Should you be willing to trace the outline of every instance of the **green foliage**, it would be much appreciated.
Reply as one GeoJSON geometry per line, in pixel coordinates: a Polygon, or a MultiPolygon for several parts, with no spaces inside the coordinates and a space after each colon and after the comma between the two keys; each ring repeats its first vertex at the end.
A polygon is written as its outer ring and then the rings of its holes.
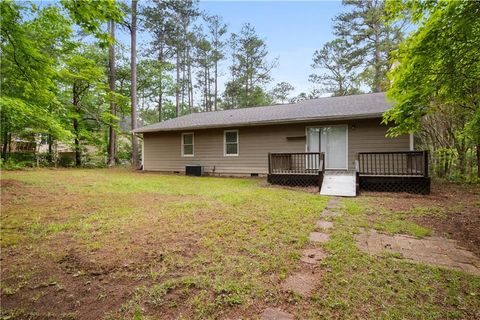
{"type": "Polygon", "coordinates": [[[340,39],[336,39],[326,43],[321,49],[314,52],[312,68],[325,70],[322,74],[311,74],[308,80],[314,83],[320,84],[322,88],[322,92],[326,92],[331,93],[335,96],[342,96],[360,93],[358,86],[359,84],[354,69],[358,63],[351,59],[350,45],[344,40],[340,39]]]}
{"type": "Polygon", "coordinates": [[[359,71],[358,80],[370,87],[371,91],[376,92],[384,91],[388,85],[387,73],[391,67],[393,62],[390,55],[392,50],[396,49],[400,41],[403,40],[402,21],[388,24],[385,23],[386,10],[384,5],[389,1],[351,0],[343,0],[343,4],[351,9],[350,10],[337,16],[334,20],[334,32],[337,37],[343,41],[340,48],[342,48],[340,57],[345,57],[341,63],[347,73],[352,70],[359,71]]]}
{"type": "Polygon", "coordinates": [[[412,13],[416,21],[420,20],[422,24],[400,47],[394,56],[400,64],[390,72],[392,84],[388,91],[388,95],[394,102],[394,108],[387,112],[384,119],[386,123],[392,121],[397,125],[389,132],[393,135],[419,130],[422,117],[430,112],[434,111],[436,105],[443,104],[453,107],[453,114],[461,114],[466,116],[468,130],[464,130],[473,140],[478,140],[480,136],[480,126],[478,126],[480,94],[478,90],[478,79],[480,79],[480,53],[477,40],[480,36],[480,21],[478,17],[480,10],[480,3],[473,1],[431,1],[428,6],[417,6],[408,0],[405,7],[393,6],[394,13],[402,12],[401,9],[414,8],[412,13]]]}
{"type": "Polygon", "coordinates": [[[64,18],[57,7],[46,7],[38,10],[35,6],[23,6],[10,1],[1,1],[0,5],[1,17],[1,35],[4,40],[1,44],[2,56],[1,54],[2,75],[1,79],[2,95],[0,99],[0,106],[2,110],[2,140],[8,132],[14,132],[29,128],[35,132],[49,132],[59,138],[67,138],[69,134],[52,110],[62,108],[57,98],[58,89],[56,83],[56,67],[64,51],[69,49],[69,39],[71,30],[68,20],[64,18]],[[24,15],[33,15],[32,19],[25,19],[24,15]]]}
{"type": "Polygon", "coordinates": [[[116,22],[123,22],[124,12],[116,0],[104,0],[100,1],[90,0],[61,0],[62,5],[68,12],[73,21],[89,34],[93,34],[100,42],[99,43],[103,48],[113,41],[107,32],[103,30],[102,24],[112,20],[116,22]]]}
{"type": "Polygon", "coordinates": [[[271,62],[267,60],[268,53],[265,41],[257,35],[255,29],[252,25],[247,23],[243,25],[239,34],[232,34],[229,41],[232,48],[232,65],[230,68],[232,79],[226,85],[224,96],[224,108],[248,107],[265,105],[270,103],[271,99],[264,90],[263,86],[271,81],[271,70],[276,66],[277,60],[271,62]]]}
{"type": "Polygon", "coordinates": [[[389,74],[392,84],[387,93],[395,106],[384,115],[384,123],[392,122],[395,126],[388,131],[392,137],[407,132],[426,132],[428,139],[426,145],[436,153],[444,154],[443,149],[454,154],[456,165],[450,164],[443,159],[439,160],[444,169],[441,176],[446,175],[464,177],[468,176],[467,164],[476,162],[477,172],[480,165],[479,160],[469,162],[467,157],[475,148],[480,155],[480,93],[479,89],[480,69],[480,50],[478,50],[478,40],[480,36],[480,3],[476,1],[447,1],[440,0],[417,3],[417,1],[393,2],[389,8],[393,20],[408,15],[420,27],[402,44],[394,56],[399,63],[389,74]]]}
{"type": "Polygon", "coordinates": [[[283,103],[287,102],[290,94],[295,88],[289,83],[287,82],[280,82],[273,88],[271,94],[273,98],[273,100],[277,103],[283,103]]]}

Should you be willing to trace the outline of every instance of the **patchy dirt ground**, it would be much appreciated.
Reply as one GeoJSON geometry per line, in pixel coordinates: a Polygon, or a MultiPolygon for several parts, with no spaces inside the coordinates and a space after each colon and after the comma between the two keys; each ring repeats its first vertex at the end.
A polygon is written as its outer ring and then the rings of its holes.
{"type": "Polygon", "coordinates": [[[364,192],[361,197],[367,198],[371,205],[377,207],[382,207],[390,210],[408,215],[408,219],[420,225],[433,230],[436,235],[458,240],[461,245],[480,256],[480,186],[465,185],[443,182],[433,182],[431,194],[426,196],[409,194],[364,192]]]}
{"type": "MultiPolygon", "coordinates": [[[[2,171],[1,190],[1,318],[18,319],[241,319],[258,319],[266,308],[280,308],[300,319],[327,318],[347,319],[368,318],[379,314],[384,318],[442,318],[475,319],[479,312],[480,278],[460,273],[407,264],[390,258],[373,258],[358,251],[352,235],[371,221],[368,206],[403,212],[406,219],[423,224],[429,228],[457,212],[462,217],[478,206],[477,189],[441,189],[427,198],[394,194],[367,194],[352,200],[342,200],[338,205],[346,212],[333,212],[323,217],[333,223],[328,243],[311,243],[308,238],[328,201],[313,190],[284,189],[265,185],[258,179],[195,178],[182,176],[132,172],[125,170],[73,170],[2,171]],[[312,290],[309,299],[282,290],[282,282],[296,273],[305,248],[325,252],[325,257],[316,266],[321,277],[312,290]],[[392,205],[399,197],[403,199],[401,208],[392,205]],[[463,208],[455,204],[455,198],[461,198],[463,208]]],[[[389,217],[389,222],[397,223],[400,214],[389,217]]],[[[472,224],[473,217],[456,222],[472,224]]],[[[479,224],[462,228],[473,231],[479,224]]],[[[471,235],[472,246],[479,241],[471,235]]]]}

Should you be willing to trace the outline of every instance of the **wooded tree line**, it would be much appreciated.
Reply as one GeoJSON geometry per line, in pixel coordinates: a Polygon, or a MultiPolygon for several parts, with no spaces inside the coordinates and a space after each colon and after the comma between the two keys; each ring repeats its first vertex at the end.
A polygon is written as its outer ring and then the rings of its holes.
{"type": "Polygon", "coordinates": [[[291,102],[318,97],[322,94],[347,95],[365,92],[386,91],[394,106],[385,116],[385,121],[396,125],[388,134],[416,133],[419,148],[431,150],[434,174],[448,178],[463,178],[478,175],[480,161],[479,68],[479,2],[438,0],[423,2],[404,0],[343,0],[346,11],[333,19],[334,39],[314,52],[312,66],[315,71],[309,78],[315,89],[292,98],[293,86],[286,82],[277,83],[270,92],[266,88],[273,83],[271,72],[278,62],[270,57],[266,43],[251,24],[244,24],[240,30],[231,30],[222,17],[200,10],[197,1],[154,0],[140,3],[109,0],[93,2],[70,0],[39,6],[32,3],[1,0],[1,89],[1,136],[3,161],[24,141],[35,141],[37,150],[42,143],[47,145],[45,162],[52,162],[56,150],[62,142],[73,148],[75,165],[90,164],[91,147],[95,147],[101,163],[112,165],[126,160],[138,164],[138,141],[129,133],[138,121],[142,125],[164,120],[190,113],[291,102]],[[136,51],[137,31],[146,35],[136,51]],[[118,34],[128,34],[128,42],[118,34]]]}
{"type": "Polygon", "coordinates": [[[111,0],[99,1],[62,0],[58,3],[38,5],[34,3],[1,0],[2,71],[1,83],[2,131],[2,161],[14,155],[11,150],[18,150],[33,143],[37,156],[42,146],[48,145],[44,162],[55,162],[54,156],[61,143],[74,150],[73,162],[77,166],[88,164],[93,153],[98,155],[96,163],[114,164],[127,160],[138,166],[138,143],[136,137],[129,133],[139,120],[143,125],[195,112],[272,104],[276,96],[266,91],[265,85],[272,80],[270,73],[276,62],[269,61],[265,40],[258,35],[252,25],[246,24],[237,32],[230,32],[222,18],[200,10],[196,1],[154,0],[138,6],[137,1],[124,2],[111,0]],[[137,29],[148,35],[136,57],[137,29]],[[229,78],[224,91],[220,92],[219,79],[221,75],[229,78]],[[118,37],[119,32],[130,35],[130,46],[118,37]],[[228,69],[222,68],[220,64],[229,64],[228,69]]]}

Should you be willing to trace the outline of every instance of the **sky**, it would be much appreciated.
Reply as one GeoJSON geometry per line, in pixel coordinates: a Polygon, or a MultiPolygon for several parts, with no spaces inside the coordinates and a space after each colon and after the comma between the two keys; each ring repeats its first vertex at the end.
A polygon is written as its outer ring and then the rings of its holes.
{"type": "Polygon", "coordinates": [[[265,40],[269,51],[271,60],[278,58],[278,67],[272,71],[273,80],[272,85],[284,81],[291,83],[295,88],[293,95],[303,92],[309,92],[313,84],[308,81],[308,76],[315,70],[311,67],[313,53],[327,42],[333,39],[333,26],[332,19],[341,12],[345,10],[340,1],[200,1],[200,7],[209,13],[221,15],[229,26],[230,31],[239,31],[243,23],[249,22],[255,27],[258,35],[265,40]]]}
{"type": "MultiPolygon", "coordinates": [[[[272,72],[273,81],[266,88],[271,89],[275,84],[284,81],[292,84],[295,88],[291,96],[297,95],[301,92],[310,92],[314,85],[307,79],[314,71],[311,65],[314,52],[326,43],[334,38],[333,31],[333,18],[342,12],[348,10],[338,1],[328,1],[324,0],[310,1],[258,1],[254,0],[246,1],[218,1],[200,1],[199,5],[200,9],[211,15],[220,15],[228,26],[228,33],[239,32],[244,23],[249,23],[254,26],[259,37],[265,40],[270,60],[278,59],[278,66],[272,72]]],[[[146,31],[139,30],[138,37],[138,50],[141,59],[143,49],[147,48],[150,37],[146,31]]],[[[117,40],[123,44],[128,51],[130,44],[130,37],[127,30],[116,29],[117,40]]],[[[229,61],[224,61],[220,67],[224,70],[219,79],[220,92],[223,90],[223,85],[229,80],[228,69],[229,61]]],[[[32,0],[39,6],[55,3],[51,0],[32,0]]],[[[139,0],[139,6],[146,5],[146,0],[139,0]]],[[[131,0],[123,0],[128,4],[131,0]]]]}

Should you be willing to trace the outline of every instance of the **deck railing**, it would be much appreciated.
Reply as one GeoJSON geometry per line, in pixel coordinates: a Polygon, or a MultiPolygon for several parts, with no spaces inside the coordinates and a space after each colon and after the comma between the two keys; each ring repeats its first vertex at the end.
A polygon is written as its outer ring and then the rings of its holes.
{"type": "Polygon", "coordinates": [[[428,177],[428,151],[404,151],[402,152],[361,152],[357,154],[358,166],[357,170],[360,176],[411,176],[428,177]]]}
{"type": "Polygon", "coordinates": [[[317,174],[321,171],[324,171],[324,154],[320,152],[307,152],[305,153],[269,153],[268,158],[269,174],[284,174],[311,175],[317,174]]]}

